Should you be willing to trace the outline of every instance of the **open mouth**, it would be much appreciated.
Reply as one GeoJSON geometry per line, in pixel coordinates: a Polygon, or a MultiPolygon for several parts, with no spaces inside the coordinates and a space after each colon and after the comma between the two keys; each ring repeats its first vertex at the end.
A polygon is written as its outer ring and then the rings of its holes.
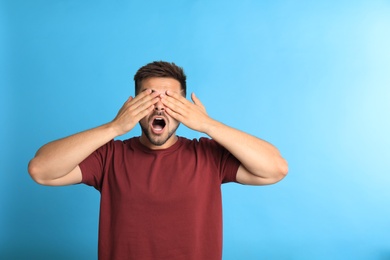
{"type": "Polygon", "coordinates": [[[164,128],[166,125],[165,119],[161,117],[156,117],[153,121],[152,123],[152,127],[154,131],[159,132],[161,132],[164,128]]]}

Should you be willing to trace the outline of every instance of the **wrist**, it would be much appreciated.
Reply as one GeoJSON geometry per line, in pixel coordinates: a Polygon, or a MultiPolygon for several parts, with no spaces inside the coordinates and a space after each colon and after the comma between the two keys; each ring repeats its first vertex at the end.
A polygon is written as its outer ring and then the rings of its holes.
{"type": "Polygon", "coordinates": [[[113,121],[102,126],[106,129],[106,130],[110,136],[113,136],[113,138],[120,136],[124,134],[120,127],[116,126],[118,125],[113,121]]]}
{"type": "Polygon", "coordinates": [[[215,120],[210,118],[210,120],[206,123],[205,123],[203,128],[204,130],[202,132],[213,138],[213,137],[217,132],[218,134],[218,128],[221,124],[221,123],[215,120]]]}

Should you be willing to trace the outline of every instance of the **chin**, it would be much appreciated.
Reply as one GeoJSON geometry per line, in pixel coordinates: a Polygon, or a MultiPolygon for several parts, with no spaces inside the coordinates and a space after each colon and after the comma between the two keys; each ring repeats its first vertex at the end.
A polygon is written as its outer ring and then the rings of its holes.
{"type": "Polygon", "coordinates": [[[151,145],[160,147],[161,146],[165,145],[170,139],[176,135],[176,131],[180,124],[177,124],[170,132],[167,126],[165,130],[164,128],[164,132],[158,135],[154,134],[153,131],[146,126],[140,123],[143,135],[147,138],[143,139],[148,141],[151,145]]]}
{"type": "Polygon", "coordinates": [[[142,129],[143,136],[145,136],[144,140],[147,140],[148,143],[155,146],[161,146],[165,144],[168,141],[169,137],[170,136],[165,136],[159,135],[161,136],[156,136],[156,135],[152,133],[152,131],[146,128],[141,125],[141,129],[142,129]]]}
{"type": "Polygon", "coordinates": [[[164,139],[158,139],[148,138],[149,141],[152,145],[157,146],[163,146],[168,140],[168,138],[164,139]]]}

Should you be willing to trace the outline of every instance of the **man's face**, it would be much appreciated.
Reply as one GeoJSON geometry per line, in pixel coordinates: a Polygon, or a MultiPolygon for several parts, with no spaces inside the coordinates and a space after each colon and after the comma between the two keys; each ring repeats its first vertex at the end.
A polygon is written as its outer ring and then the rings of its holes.
{"type": "MultiPolygon", "coordinates": [[[[148,115],[139,121],[142,130],[142,134],[140,139],[141,143],[152,149],[164,149],[169,147],[175,143],[177,139],[175,133],[180,123],[168,115],[165,110],[165,107],[160,100],[154,106],[154,110],[148,115]]],[[[148,78],[142,81],[141,84],[140,92],[150,89],[153,91],[163,94],[168,90],[178,93],[181,93],[181,87],[179,81],[172,78],[153,77],[155,78],[148,78]]]]}

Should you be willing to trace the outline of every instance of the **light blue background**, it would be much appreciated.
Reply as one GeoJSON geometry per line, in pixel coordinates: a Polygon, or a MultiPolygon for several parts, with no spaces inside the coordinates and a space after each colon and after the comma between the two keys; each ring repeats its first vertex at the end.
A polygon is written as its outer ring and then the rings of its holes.
{"type": "MultiPolygon", "coordinates": [[[[0,229],[0,259],[96,259],[99,195],[94,189],[83,185],[56,188],[39,186],[32,181],[27,172],[27,163],[41,145],[52,140],[105,123],[112,119],[128,96],[133,94],[133,75],[139,67],[153,60],[173,61],[184,67],[188,76],[188,91],[196,93],[205,105],[210,115],[223,122],[269,141],[277,146],[289,163],[289,175],[279,184],[263,187],[252,187],[230,184],[224,185],[224,259],[390,259],[390,122],[390,2],[377,0],[357,1],[257,1],[253,0],[211,1],[154,1],[2,0],[0,7],[1,130],[0,229]]],[[[181,126],[178,134],[190,137],[201,136],[181,126]]],[[[139,127],[122,138],[140,134],[139,127]]]]}

